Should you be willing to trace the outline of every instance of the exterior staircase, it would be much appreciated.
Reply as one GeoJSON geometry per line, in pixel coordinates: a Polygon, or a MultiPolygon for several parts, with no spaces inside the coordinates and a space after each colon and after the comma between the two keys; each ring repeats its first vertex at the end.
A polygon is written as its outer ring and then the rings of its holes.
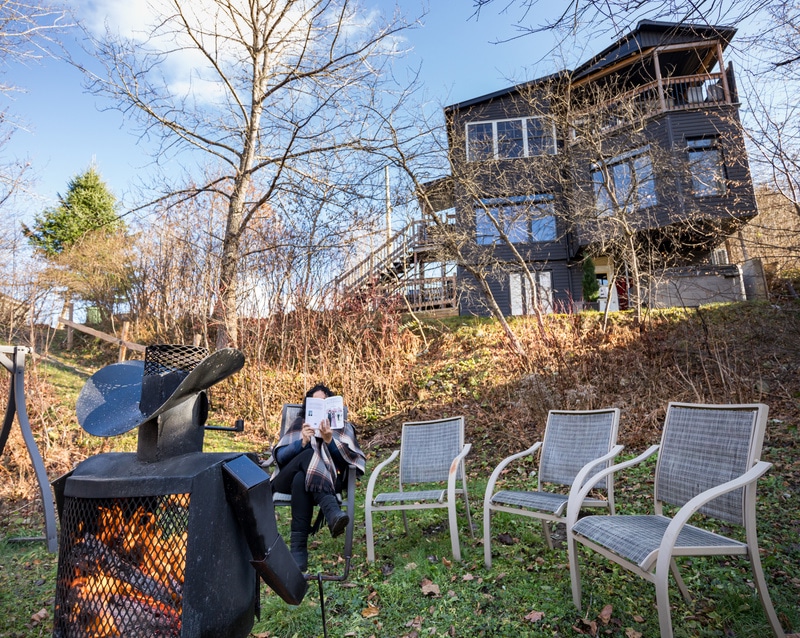
{"type": "Polygon", "coordinates": [[[457,314],[455,275],[443,275],[432,277],[426,274],[425,264],[439,263],[436,257],[436,243],[432,238],[435,227],[423,221],[414,221],[393,235],[389,240],[335,280],[336,289],[345,294],[358,294],[379,292],[387,296],[403,295],[409,307],[415,312],[434,311],[438,314],[457,314]]]}

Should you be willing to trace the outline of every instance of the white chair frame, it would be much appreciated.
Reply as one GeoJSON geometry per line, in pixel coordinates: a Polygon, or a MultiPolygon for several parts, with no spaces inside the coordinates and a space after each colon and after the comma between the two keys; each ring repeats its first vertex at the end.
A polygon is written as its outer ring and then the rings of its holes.
{"type": "MultiPolygon", "coordinates": [[[[750,559],[757,590],[767,618],[776,638],[784,638],[784,634],[768,592],[759,554],[756,527],[756,482],[773,464],[759,460],[769,408],[763,404],[717,405],[669,403],[661,445],[654,445],[635,458],[612,466],[595,474],[582,487],[576,482],[570,495],[567,513],[567,538],[573,601],[577,608],[581,609],[581,586],[577,546],[581,544],[597,552],[655,585],[661,638],[672,638],[673,633],[667,580],[671,572],[684,599],[690,602],[690,594],[679,573],[675,556],[740,555],[750,559]],[[670,419],[681,410],[692,410],[709,419],[722,417],[725,411],[742,419],[742,412],[751,416],[751,427],[743,471],[740,475],[702,489],[687,485],[681,485],[679,498],[659,499],[660,488],[676,455],[672,454],[670,419]],[[592,516],[577,520],[583,501],[595,480],[640,463],[659,451],[654,496],[655,515],[631,516],[592,516]],[[727,503],[733,504],[737,516],[717,515],[723,520],[744,526],[746,533],[745,543],[690,525],[688,520],[700,510],[713,515],[714,500],[729,495],[724,511],[732,511],[727,503]],[[632,522],[638,526],[631,534],[639,541],[647,541],[634,558],[624,556],[605,545],[614,545],[614,530],[603,521],[591,519],[616,519],[616,523],[632,522]],[[663,503],[680,507],[672,519],[664,515],[663,503]],[[581,529],[587,534],[595,532],[592,539],[582,534],[581,529]],[[741,496],[730,494],[736,490],[741,490],[741,496]],[[606,533],[596,533],[604,528],[606,533]]],[[[713,459],[710,455],[699,473],[711,472],[713,459]]],[[[617,549],[631,553],[631,548],[617,545],[617,549]]],[[[668,484],[663,493],[674,491],[672,484],[668,484]]],[[[723,512],[723,504],[718,504],[717,511],[723,512]]],[[[702,433],[700,422],[696,431],[702,433]]]]}
{"type": "MultiPolygon", "coordinates": [[[[420,422],[408,422],[403,424],[400,449],[395,451],[385,460],[376,466],[370,476],[365,501],[365,513],[367,552],[367,561],[375,562],[373,522],[373,514],[377,512],[401,511],[406,535],[408,531],[406,512],[433,508],[447,508],[452,552],[455,560],[461,561],[461,557],[456,506],[458,496],[463,496],[470,533],[474,536],[469,505],[464,460],[472,448],[470,443],[464,443],[464,418],[458,417],[420,422]],[[425,468],[423,480],[417,480],[416,467],[410,467],[407,458],[408,440],[420,432],[419,428],[427,428],[437,436],[445,435],[443,440],[455,439],[452,443],[457,453],[447,459],[449,466],[444,473],[440,471],[430,472],[434,463],[425,468]],[[399,458],[399,491],[375,494],[377,481],[384,469],[399,458]],[[409,484],[447,482],[446,490],[407,491],[403,488],[409,484]],[[457,487],[457,478],[461,478],[462,488],[457,487]],[[449,424],[451,432],[444,432],[449,424]]],[[[431,445],[421,453],[435,455],[438,450],[436,445],[431,445]]],[[[415,459],[425,465],[425,457],[415,459]]]]}
{"type": "MultiPolygon", "coordinates": [[[[553,410],[549,412],[543,439],[522,452],[506,457],[494,470],[485,489],[483,517],[484,562],[487,569],[492,567],[491,540],[491,519],[493,512],[504,512],[541,520],[546,544],[553,550],[550,523],[565,522],[569,494],[543,490],[545,482],[569,486],[579,480],[580,486],[591,473],[605,467],[624,447],[616,444],[620,414],[618,407],[594,410],[553,410]],[[539,457],[538,478],[535,491],[495,491],[499,478],[509,465],[537,453],[539,457]]],[[[593,484],[595,488],[605,490],[607,499],[585,498],[583,507],[605,508],[614,514],[614,493],[613,476],[593,484]]]]}

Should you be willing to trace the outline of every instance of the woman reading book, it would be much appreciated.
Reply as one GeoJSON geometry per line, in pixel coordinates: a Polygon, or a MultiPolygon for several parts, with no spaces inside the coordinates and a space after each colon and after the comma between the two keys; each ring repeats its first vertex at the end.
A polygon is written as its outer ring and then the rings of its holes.
{"type": "Polygon", "coordinates": [[[361,475],[365,471],[365,456],[358,444],[353,425],[345,420],[343,428],[333,429],[328,419],[321,419],[318,429],[313,428],[306,420],[306,404],[308,398],[323,399],[333,396],[333,392],[325,385],[319,384],[311,388],[306,394],[301,413],[290,425],[275,447],[274,454],[279,470],[272,477],[273,491],[291,494],[291,523],[290,550],[301,570],[306,572],[308,559],[307,541],[312,529],[312,520],[314,504],[318,506],[328,525],[332,536],[338,536],[345,530],[350,520],[348,514],[342,511],[334,494],[341,489],[344,471],[351,465],[355,465],[361,475]]]}

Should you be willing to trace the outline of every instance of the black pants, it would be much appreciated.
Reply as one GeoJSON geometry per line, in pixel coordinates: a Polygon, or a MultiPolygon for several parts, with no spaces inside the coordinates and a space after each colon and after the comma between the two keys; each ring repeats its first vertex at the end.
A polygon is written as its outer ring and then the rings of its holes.
{"type": "Polygon", "coordinates": [[[291,494],[291,532],[302,532],[309,535],[312,525],[313,509],[315,502],[313,493],[307,492],[305,487],[306,473],[313,456],[312,446],[308,446],[285,465],[272,482],[273,492],[287,493],[291,494]]]}

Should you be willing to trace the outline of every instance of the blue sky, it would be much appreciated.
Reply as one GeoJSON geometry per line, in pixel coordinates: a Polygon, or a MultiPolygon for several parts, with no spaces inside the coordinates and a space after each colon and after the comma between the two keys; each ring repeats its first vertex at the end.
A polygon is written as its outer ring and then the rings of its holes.
{"type": "MultiPolygon", "coordinates": [[[[29,215],[55,203],[57,194],[66,192],[68,180],[94,163],[113,192],[125,204],[132,204],[132,189],[140,177],[153,170],[147,144],[139,141],[118,111],[111,108],[112,104],[85,92],[82,75],[63,61],[46,60],[39,64],[13,67],[4,72],[3,81],[25,91],[1,97],[5,111],[23,124],[3,151],[4,161],[14,158],[29,161],[35,181],[33,189],[17,204],[22,215],[29,215]]],[[[481,95],[557,70],[558,63],[539,63],[551,46],[547,37],[525,37],[498,44],[493,43],[513,35],[510,15],[497,12],[507,3],[498,1],[498,9],[484,10],[479,20],[473,18],[472,0],[431,0],[422,26],[407,33],[408,45],[414,48],[406,63],[410,68],[421,64],[423,81],[428,98],[443,106],[481,95]]],[[[420,0],[400,0],[399,4],[406,15],[417,16],[425,4],[420,0]]],[[[379,0],[373,4],[380,8],[393,6],[394,2],[379,0]]],[[[99,2],[86,0],[77,5],[97,7],[99,2]]],[[[116,3],[115,10],[134,3],[116,3]]]]}

